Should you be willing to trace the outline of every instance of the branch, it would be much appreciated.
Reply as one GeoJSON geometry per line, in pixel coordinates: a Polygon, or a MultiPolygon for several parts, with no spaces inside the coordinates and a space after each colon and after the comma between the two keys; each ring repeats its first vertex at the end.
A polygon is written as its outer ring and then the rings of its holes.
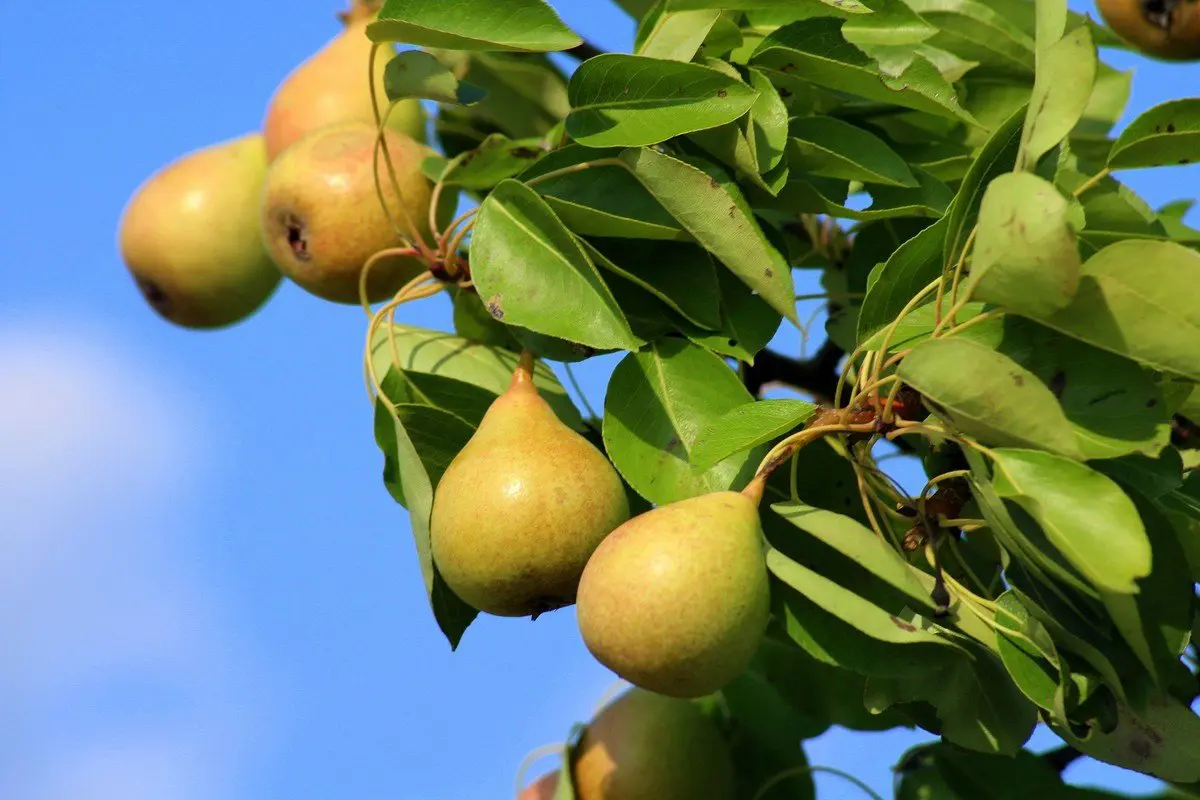
{"type": "Polygon", "coordinates": [[[1083,753],[1068,745],[1063,746],[1046,752],[1041,755],[1042,760],[1049,766],[1060,774],[1075,761],[1084,755],[1083,753]]]}
{"type": "Polygon", "coordinates": [[[580,45],[563,51],[565,54],[573,57],[580,61],[585,61],[591,58],[601,55],[606,54],[606,51],[589,42],[585,39],[580,45]]]}
{"type": "Polygon", "coordinates": [[[832,404],[839,377],[838,365],[845,352],[831,340],[826,340],[815,355],[805,360],[793,359],[770,350],[764,350],[757,354],[754,364],[744,367],[743,382],[752,395],[757,397],[763,388],[771,384],[781,384],[799,389],[813,396],[818,403],[832,404]]]}

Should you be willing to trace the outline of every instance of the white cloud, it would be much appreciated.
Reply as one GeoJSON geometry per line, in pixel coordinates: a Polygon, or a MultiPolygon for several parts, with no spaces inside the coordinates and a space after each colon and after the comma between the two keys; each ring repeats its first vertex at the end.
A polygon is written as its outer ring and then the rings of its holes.
{"type": "Polygon", "coordinates": [[[73,320],[70,327],[40,323],[0,329],[0,645],[0,787],[0,796],[28,800],[198,800],[232,796],[246,760],[262,737],[266,709],[244,645],[230,628],[213,589],[196,570],[187,537],[197,499],[190,488],[205,475],[203,417],[185,394],[102,340],[98,333],[73,320]]]}

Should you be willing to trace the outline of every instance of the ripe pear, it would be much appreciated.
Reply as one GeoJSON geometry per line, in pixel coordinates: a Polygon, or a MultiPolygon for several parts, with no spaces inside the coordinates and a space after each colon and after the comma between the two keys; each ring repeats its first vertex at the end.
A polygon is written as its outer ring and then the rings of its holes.
{"type": "Polygon", "coordinates": [[[578,591],[578,621],[586,646],[599,661],[637,686],[673,697],[697,697],[717,691],[745,669],[764,635],[769,615],[769,590],[758,504],[763,486],[757,481],[743,492],[721,491],[682,500],[643,513],[618,528],[597,548],[584,571],[578,591]]]}
{"type": "Polygon", "coordinates": [[[538,780],[524,788],[519,795],[518,800],[554,800],[556,794],[558,782],[558,772],[552,772],[541,776],[538,780]]]}
{"type": "Polygon", "coordinates": [[[262,135],[253,134],[222,142],[191,152],[156,172],[135,191],[120,220],[118,239],[122,258],[148,303],[160,316],[184,328],[224,328],[249,316],[267,301],[282,278],[265,249],[261,238],[259,206],[267,163],[262,135]]]}
{"type": "MultiPolygon", "coordinates": [[[[359,303],[359,279],[366,260],[382,249],[403,246],[399,234],[385,213],[376,190],[374,150],[377,136],[375,128],[365,123],[353,122],[324,127],[301,139],[270,164],[263,194],[262,227],[268,250],[281,271],[308,292],[334,302],[359,303]]],[[[405,230],[405,219],[411,220],[420,236],[427,237],[432,186],[421,172],[422,146],[402,134],[387,132],[385,137],[401,193],[395,192],[382,153],[378,160],[378,178],[392,218],[405,230]]],[[[404,283],[424,270],[424,265],[411,258],[392,258],[371,267],[367,293],[372,303],[394,294],[404,283]]]]}
{"type": "MultiPolygon", "coordinates": [[[[269,160],[273,160],[292,144],[319,128],[343,122],[359,122],[376,125],[367,76],[372,45],[366,34],[366,27],[377,15],[376,4],[355,0],[350,11],[343,14],[344,30],[296,68],[281,82],[268,105],[263,126],[269,160]]],[[[389,127],[418,141],[425,141],[425,117],[418,99],[408,99],[399,102],[388,117],[389,127]]],[[[385,65],[396,54],[390,45],[383,45],[375,56],[374,75],[377,102],[381,115],[389,106],[383,84],[385,65]]]]}
{"type": "Polygon", "coordinates": [[[532,355],[525,353],[507,389],[492,403],[473,436],[450,464],[436,487],[431,517],[431,546],[434,560],[450,588],[473,607],[498,616],[535,616],[574,603],[579,578],[590,555],[605,536],[629,517],[628,501],[621,480],[608,460],[593,444],[561,422],[537,391],[532,378],[532,355]]]}
{"type": "Polygon", "coordinates": [[[698,800],[730,800],[734,794],[734,769],[728,748],[716,725],[691,701],[667,697],[638,689],[631,689],[601,711],[587,727],[575,751],[572,774],[578,800],[698,800]]]}

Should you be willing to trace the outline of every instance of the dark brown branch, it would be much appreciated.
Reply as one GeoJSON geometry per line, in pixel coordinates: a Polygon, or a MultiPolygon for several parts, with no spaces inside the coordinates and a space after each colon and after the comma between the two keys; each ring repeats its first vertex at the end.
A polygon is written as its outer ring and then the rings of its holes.
{"type": "Polygon", "coordinates": [[[585,61],[589,59],[606,53],[606,51],[585,40],[581,44],[573,48],[563,51],[564,53],[573,57],[581,61],[585,61]]]}
{"type": "Polygon", "coordinates": [[[1060,747],[1043,753],[1041,757],[1044,762],[1060,774],[1075,761],[1084,755],[1083,753],[1068,745],[1064,745],[1060,747]]]}
{"type": "Polygon", "coordinates": [[[743,383],[756,398],[763,388],[771,384],[781,384],[795,388],[810,394],[819,404],[832,404],[839,377],[838,366],[845,352],[831,340],[826,340],[813,357],[803,360],[793,359],[771,350],[764,350],[756,355],[754,364],[746,367],[743,374],[743,383]]]}

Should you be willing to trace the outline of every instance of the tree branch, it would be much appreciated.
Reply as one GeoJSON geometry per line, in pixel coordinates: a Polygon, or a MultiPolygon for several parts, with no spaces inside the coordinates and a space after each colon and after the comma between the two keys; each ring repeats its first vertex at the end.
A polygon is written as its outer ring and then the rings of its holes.
{"type": "Polygon", "coordinates": [[[604,54],[608,52],[585,40],[581,44],[573,48],[563,51],[567,55],[569,55],[581,61],[585,61],[596,56],[604,54]]]}
{"type": "Polygon", "coordinates": [[[754,364],[744,367],[743,382],[752,395],[758,396],[763,388],[771,384],[781,384],[801,390],[813,396],[816,401],[823,404],[832,404],[839,377],[838,365],[845,352],[831,340],[826,340],[812,357],[805,360],[793,359],[771,350],[764,350],[757,354],[754,364]]]}
{"type": "Polygon", "coordinates": [[[1049,766],[1060,774],[1075,761],[1083,756],[1081,752],[1069,745],[1064,745],[1060,747],[1046,752],[1041,755],[1042,760],[1049,766]]]}

